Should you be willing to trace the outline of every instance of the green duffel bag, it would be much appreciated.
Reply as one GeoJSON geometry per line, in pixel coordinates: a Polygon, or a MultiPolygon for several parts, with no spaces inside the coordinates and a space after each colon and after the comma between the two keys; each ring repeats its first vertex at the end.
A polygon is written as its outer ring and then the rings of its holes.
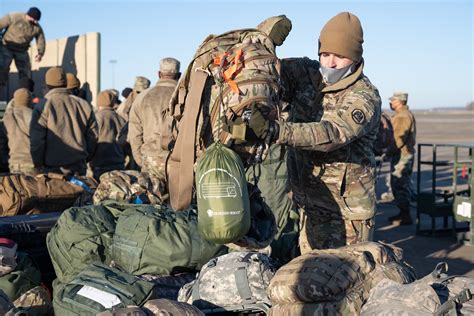
{"type": "Polygon", "coordinates": [[[17,252],[16,260],[17,264],[16,268],[10,272],[4,275],[0,276],[0,289],[8,296],[11,301],[14,301],[18,298],[24,293],[37,286],[41,284],[41,274],[39,270],[30,257],[27,253],[17,252]]]}
{"type": "Polygon", "coordinates": [[[54,311],[56,315],[66,316],[71,315],[89,315],[94,316],[99,313],[107,310],[121,308],[131,305],[135,305],[139,306],[148,300],[152,299],[154,284],[140,279],[127,273],[100,263],[93,263],[89,265],[70,282],[66,284],[62,284],[56,280],[53,284],[54,289],[53,302],[54,311]]]}
{"type": "Polygon", "coordinates": [[[198,214],[198,231],[205,239],[216,243],[223,244],[235,242],[245,236],[249,230],[251,222],[249,196],[244,171],[244,167],[240,158],[235,152],[221,144],[220,142],[216,142],[207,149],[199,161],[196,172],[195,182],[196,182],[198,214]]]}
{"type": "Polygon", "coordinates": [[[111,243],[118,214],[129,205],[113,202],[95,206],[73,207],[63,212],[47,236],[47,246],[56,275],[59,281],[63,283],[68,283],[91,262],[110,262],[107,253],[107,249],[111,243]]]}
{"type": "Polygon", "coordinates": [[[197,225],[197,215],[195,210],[191,209],[175,212],[165,206],[157,205],[135,205],[123,212],[118,219],[111,247],[111,256],[115,264],[123,270],[135,275],[152,274],[167,275],[199,269],[211,259],[227,252],[227,248],[203,239],[198,232],[197,225]]]}

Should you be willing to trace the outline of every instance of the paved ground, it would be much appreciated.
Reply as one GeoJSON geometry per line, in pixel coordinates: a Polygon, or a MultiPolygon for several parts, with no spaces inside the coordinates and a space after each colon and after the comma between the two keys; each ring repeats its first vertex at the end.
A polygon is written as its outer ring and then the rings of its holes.
{"type": "MultiPolygon", "coordinates": [[[[404,249],[404,254],[407,261],[414,266],[420,277],[432,271],[438,261],[445,261],[449,264],[449,274],[463,274],[474,276],[474,247],[457,243],[455,238],[451,235],[439,236],[421,236],[415,234],[415,225],[397,227],[388,222],[387,218],[398,213],[397,207],[391,203],[379,203],[376,218],[376,228],[374,240],[383,240],[394,244],[404,249]]],[[[453,143],[474,144],[474,112],[416,112],[418,132],[418,143],[431,143],[442,144],[453,143]]],[[[437,168],[437,191],[452,190],[452,169],[450,165],[437,168]]],[[[431,166],[422,166],[421,171],[421,190],[430,190],[432,185],[431,166]]],[[[454,155],[451,148],[440,148],[438,160],[450,161],[454,155]]],[[[422,152],[422,160],[432,160],[432,148],[424,148],[422,152]]],[[[379,179],[377,190],[379,195],[386,190],[383,178],[379,179]]],[[[428,228],[432,222],[428,216],[422,216],[422,228],[428,228]]],[[[411,209],[412,219],[416,218],[416,203],[413,203],[411,209]]],[[[388,164],[385,164],[381,173],[382,178],[388,172],[388,164]]],[[[416,161],[413,179],[414,187],[416,190],[416,161]]],[[[437,227],[442,228],[442,219],[438,219],[437,227]]],[[[467,180],[460,178],[460,182],[467,180]]]]}

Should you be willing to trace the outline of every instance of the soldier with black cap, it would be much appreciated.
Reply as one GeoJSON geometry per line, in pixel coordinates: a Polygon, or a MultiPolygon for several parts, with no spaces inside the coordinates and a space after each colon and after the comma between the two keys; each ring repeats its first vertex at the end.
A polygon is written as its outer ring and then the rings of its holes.
{"type": "Polygon", "coordinates": [[[35,7],[31,7],[26,14],[22,13],[11,13],[6,15],[0,19],[0,33],[5,29],[0,45],[0,87],[7,84],[9,69],[13,59],[18,69],[20,79],[24,77],[31,78],[31,65],[28,50],[31,42],[35,37],[38,51],[34,61],[40,62],[45,52],[45,46],[46,46],[44,34],[42,29],[38,22],[41,17],[41,11],[35,7]]]}

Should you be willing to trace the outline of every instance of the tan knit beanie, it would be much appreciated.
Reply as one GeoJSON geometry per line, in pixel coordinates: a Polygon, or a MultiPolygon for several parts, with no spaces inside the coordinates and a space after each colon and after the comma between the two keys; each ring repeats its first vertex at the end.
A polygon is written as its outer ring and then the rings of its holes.
{"type": "Polygon", "coordinates": [[[60,67],[51,67],[47,72],[45,78],[46,83],[48,86],[57,87],[65,87],[67,82],[66,80],[66,76],[63,69],[60,67]]]}
{"type": "Polygon", "coordinates": [[[114,101],[114,97],[112,93],[108,90],[103,90],[105,91],[100,92],[98,96],[97,102],[97,106],[103,108],[111,108],[114,106],[113,101],[114,101]]]}
{"type": "Polygon", "coordinates": [[[358,17],[348,12],[341,12],[327,22],[321,31],[319,41],[319,54],[324,53],[333,53],[350,59],[355,62],[359,62],[362,58],[363,49],[362,45],[363,41],[363,30],[358,17]]]}
{"type": "Polygon", "coordinates": [[[25,107],[29,107],[31,103],[31,98],[32,100],[31,94],[28,89],[24,88],[19,88],[21,89],[17,89],[14,93],[14,106],[17,107],[23,106],[25,107]]]}
{"type": "Polygon", "coordinates": [[[80,86],[80,81],[77,77],[77,76],[72,73],[66,73],[67,85],[67,89],[72,89],[81,87],[80,86]]]}

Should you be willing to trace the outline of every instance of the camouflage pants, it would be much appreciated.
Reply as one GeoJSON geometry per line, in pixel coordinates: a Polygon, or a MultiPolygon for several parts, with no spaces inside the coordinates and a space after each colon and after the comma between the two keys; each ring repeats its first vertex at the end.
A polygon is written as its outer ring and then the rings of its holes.
{"type": "Polygon", "coordinates": [[[323,216],[314,216],[314,212],[308,212],[300,208],[300,233],[299,242],[301,254],[307,253],[314,249],[330,249],[342,247],[348,245],[366,241],[371,241],[373,238],[374,222],[374,218],[363,220],[351,220],[345,219],[339,216],[329,216],[321,214],[323,216]]]}
{"type": "Polygon", "coordinates": [[[8,80],[8,75],[10,70],[10,66],[13,60],[15,61],[15,64],[18,70],[19,76],[20,79],[24,77],[31,78],[31,68],[30,57],[27,51],[13,51],[4,46],[5,45],[0,44],[0,86],[5,85],[8,80]]]}
{"type": "Polygon", "coordinates": [[[410,205],[411,191],[411,178],[413,170],[414,158],[414,154],[406,154],[404,155],[396,155],[392,157],[391,164],[391,171],[390,182],[392,190],[395,200],[397,204],[400,209],[408,209],[410,205]]]}
{"type": "Polygon", "coordinates": [[[156,158],[151,156],[146,155],[142,155],[142,171],[149,173],[150,175],[154,176],[163,181],[167,181],[166,180],[165,167],[166,157],[160,157],[156,158]]]}

